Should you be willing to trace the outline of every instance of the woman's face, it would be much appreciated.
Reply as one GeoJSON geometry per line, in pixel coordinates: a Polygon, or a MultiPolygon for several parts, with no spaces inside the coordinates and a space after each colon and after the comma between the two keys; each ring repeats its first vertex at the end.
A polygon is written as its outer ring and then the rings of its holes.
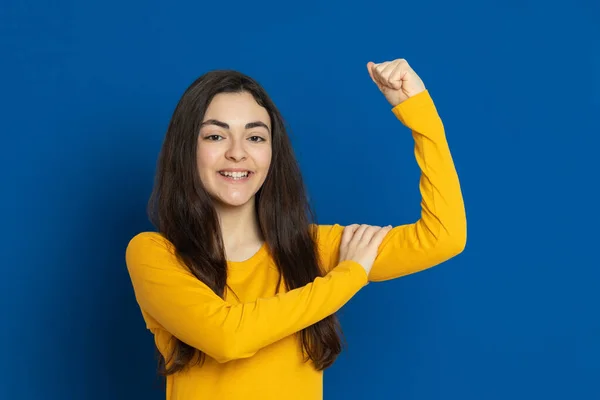
{"type": "Polygon", "coordinates": [[[250,93],[221,93],[215,96],[207,108],[198,138],[197,153],[197,167],[201,181],[213,199],[223,206],[242,206],[254,201],[254,197],[264,182],[268,172],[272,156],[271,135],[271,122],[267,110],[259,105],[250,93]]]}

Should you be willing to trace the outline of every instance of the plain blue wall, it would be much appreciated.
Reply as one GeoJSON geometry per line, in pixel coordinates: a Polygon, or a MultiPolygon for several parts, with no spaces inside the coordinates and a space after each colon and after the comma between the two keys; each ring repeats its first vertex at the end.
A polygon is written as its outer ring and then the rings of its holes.
{"type": "Polygon", "coordinates": [[[370,285],[349,302],[341,314],[349,348],[325,375],[326,399],[599,399],[600,324],[598,314],[600,302],[598,187],[600,88],[600,8],[597,2],[479,1],[279,2],[144,2],[140,1],[66,2],[3,0],[0,15],[1,33],[2,245],[2,351],[0,399],[163,399],[163,392],[155,376],[154,344],[141,319],[124,264],[125,245],[136,232],[151,229],[145,214],[156,158],[172,111],[184,89],[199,75],[213,68],[235,68],[256,78],[267,88],[289,122],[300,162],[321,223],[402,224],[419,218],[418,172],[410,132],[394,118],[388,105],[368,76],[365,64],[405,57],[426,83],[442,117],[461,181],[468,213],[468,245],[463,254],[441,266],[401,279],[370,285]]]}

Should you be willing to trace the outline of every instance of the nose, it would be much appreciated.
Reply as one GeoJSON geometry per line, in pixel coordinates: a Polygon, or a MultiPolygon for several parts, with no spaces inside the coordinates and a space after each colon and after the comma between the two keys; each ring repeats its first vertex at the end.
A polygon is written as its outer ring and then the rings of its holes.
{"type": "Polygon", "coordinates": [[[230,141],[230,145],[225,153],[225,157],[229,160],[237,162],[245,160],[247,156],[245,146],[244,148],[244,143],[243,139],[234,138],[230,141]]]}

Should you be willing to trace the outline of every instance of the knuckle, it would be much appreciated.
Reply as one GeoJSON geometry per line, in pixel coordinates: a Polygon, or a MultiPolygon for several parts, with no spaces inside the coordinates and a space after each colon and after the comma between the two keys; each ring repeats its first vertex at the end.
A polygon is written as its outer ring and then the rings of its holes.
{"type": "Polygon", "coordinates": [[[349,226],[345,226],[343,230],[343,235],[347,235],[346,236],[353,234],[356,228],[356,225],[347,225],[349,226]]]}

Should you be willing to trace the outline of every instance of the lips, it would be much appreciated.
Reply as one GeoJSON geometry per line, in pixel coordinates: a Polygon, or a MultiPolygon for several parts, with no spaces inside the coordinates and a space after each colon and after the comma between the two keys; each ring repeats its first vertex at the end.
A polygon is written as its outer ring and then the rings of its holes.
{"type": "Polygon", "coordinates": [[[223,171],[219,171],[220,174],[224,176],[237,177],[244,177],[249,175],[250,173],[251,175],[251,171],[246,170],[238,171],[229,171],[225,170],[223,171]]]}
{"type": "Polygon", "coordinates": [[[232,182],[240,182],[248,180],[253,174],[253,172],[246,170],[238,170],[234,171],[228,170],[221,170],[223,171],[218,171],[219,175],[226,180],[232,182]]]}

